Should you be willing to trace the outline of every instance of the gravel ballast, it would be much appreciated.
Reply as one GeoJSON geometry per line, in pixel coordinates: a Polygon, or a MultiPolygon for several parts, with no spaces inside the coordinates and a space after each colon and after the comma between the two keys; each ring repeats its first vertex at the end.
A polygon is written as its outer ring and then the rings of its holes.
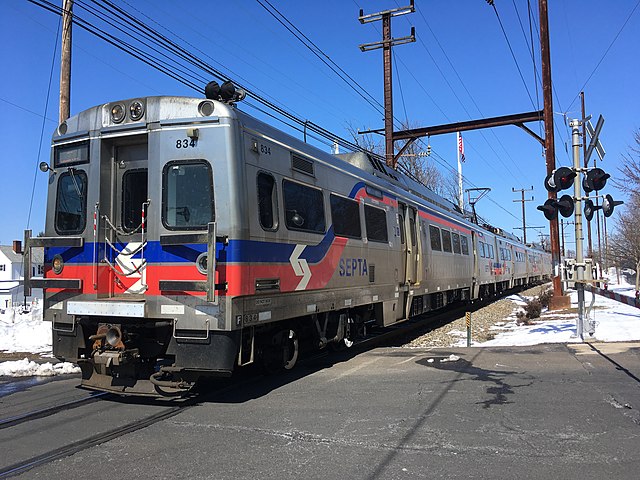
{"type": "MultiPolygon", "coordinates": [[[[481,343],[492,339],[495,334],[490,328],[497,325],[502,325],[507,322],[509,317],[520,307],[512,300],[505,298],[492,303],[471,313],[471,330],[473,343],[481,343]]],[[[429,347],[436,348],[440,347],[447,348],[466,342],[466,318],[462,316],[454,319],[445,325],[422,334],[418,332],[412,335],[402,347],[407,348],[422,348],[429,347]]],[[[524,301],[539,295],[548,285],[532,287],[517,294],[524,301]]]]}

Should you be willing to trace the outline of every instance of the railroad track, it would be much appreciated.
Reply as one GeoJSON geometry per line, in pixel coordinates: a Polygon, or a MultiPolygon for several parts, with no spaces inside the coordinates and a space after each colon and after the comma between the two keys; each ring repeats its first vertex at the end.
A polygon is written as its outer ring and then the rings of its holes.
{"type": "Polygon", "coordinates": [[[100,399],[104,399],[114,395],[106,392],[98,392],[83,398],[36,410],[5,418],[0,420],[0,430],[33,420],[46,417],[62,411],[69,410],[98,401],[100,399]]]}

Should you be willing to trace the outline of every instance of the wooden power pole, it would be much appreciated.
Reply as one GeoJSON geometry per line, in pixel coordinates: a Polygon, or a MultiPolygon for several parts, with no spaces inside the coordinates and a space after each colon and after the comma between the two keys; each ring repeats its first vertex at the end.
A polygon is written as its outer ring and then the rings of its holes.
{"type": "Polygon", "coordinates": [[[391,48],[396,45],[412,42],[415,42],[415,30],[412,26],[410,36],[395,39],[391,37],[391,17],[412,13],[415,11],[414,0],[410,0],[410,6],[392,9],[372,14],[364,15],[362,8],[360,11],[359,20],[362,24],[382,20],[383,29],[382,27],[383,38],[381,42],[377,42],[359,45],[362,52],[382,48],[383,50],[384,81],[385,149],[385,153],[386,165],[395,169],[394,152],[393,123],[392,71],[392,65],[391,48]]]}
{"type": "Polygon", "coordinates": [[[62,31],[61,54],[60,77],[60,96],[59,119],[59,124],[61,124],[69,118],[70,114],[70,93],[71,71],[72,21],[73,0],[63,0],[62,7],[62,31]]]}
{"type": "MultiPolygon", "coordinates": [[[[543,115],[545,130],[545,152],[547,175],[552,175],[555,168],[555,153],[552,92],[551,68],[547,0],[539,0],[539,10],[542,77],[543,99],[543,115]]],[[[558,222],[557,218],[550,221],[550,241],[553,271],[553,297],[550,304],[550,309],[560,309],[570,306],[570,298],[564,295],[560,275],[560,247],[558,222]]],[[[557,197],[555,192],[548,192],[548,198],[556,201],[557,197]]]]}

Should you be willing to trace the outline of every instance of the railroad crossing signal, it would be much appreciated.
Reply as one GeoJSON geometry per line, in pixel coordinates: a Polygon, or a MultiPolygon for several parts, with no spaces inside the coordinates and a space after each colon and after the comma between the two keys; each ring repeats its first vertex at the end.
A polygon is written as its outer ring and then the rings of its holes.
{"type": "Polygon", "coordinates": [[[584,211],[584,215],[587,221],[591,221],[596,210],[601,209],[602,209],[602,206],[595,206],[592,200],[588,198],[585,202],[584,211]]]}
{"type": "Polygon", "coordinates": [[[577,174],[570,168],[566,167],[560,167],[552,172],[552,173],[545,178],[545,188],[550,192],[557,192],[571,187],[577,174]]]}
{"type": "Polygon", "coordinates": [[[585,192],[589,193],[594,190],[597,191],[602,190],[605,186],[607,181],[610,177],[610,175],[600,168],[593,168],[587,172],[586,176],[583,177],[582,185],[585,192]]]}
{"type": "Polygon", "coordinates": [[[589,119],[586,123],[586,129],[588,133],[591,138],[591,140],[584,157],[584,162],[585,168],[588,164],[588,162],[593,151],[595,149],[601,161],[602,161],[606,153],[601,143],[598,138],[604,123],[604,118],[600,115],[596,124],[595,130],[589,119]]]}
{"type": "Polygon", "coordinates": [[[604,198],[602,207],[603,213],[605,217],[610,217],[613,213],[615,206],[623,205],[624,201],[615,201],[610,194],[606,194],[604,198]]]}
{"type": "Polygon", "coordinates": [[[542,205],[537,207],[537,209],[542,211],[547,219],[551,221],[556,219],[558,215],[558,211],[563,217],[570,217],[574,211],[574,203],[573,198],[569,195],[563,195],[559,200],[549,199],[542,205]]]}

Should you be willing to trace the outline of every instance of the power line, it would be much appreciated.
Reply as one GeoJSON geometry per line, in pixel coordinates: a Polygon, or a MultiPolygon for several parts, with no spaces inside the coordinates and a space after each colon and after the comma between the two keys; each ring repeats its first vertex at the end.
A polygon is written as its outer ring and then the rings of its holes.
{"type": "Polygon", "coordinates": [[[640,5],[640,0],[638,1],[629,14],[626,19],[609,45],[592,71],[578,91],[568,108],[569,110],[579,96],[580,92],[584,91],[584,89],[587,84],[593,76],[616,41],[631,18],[640,5]]]}

